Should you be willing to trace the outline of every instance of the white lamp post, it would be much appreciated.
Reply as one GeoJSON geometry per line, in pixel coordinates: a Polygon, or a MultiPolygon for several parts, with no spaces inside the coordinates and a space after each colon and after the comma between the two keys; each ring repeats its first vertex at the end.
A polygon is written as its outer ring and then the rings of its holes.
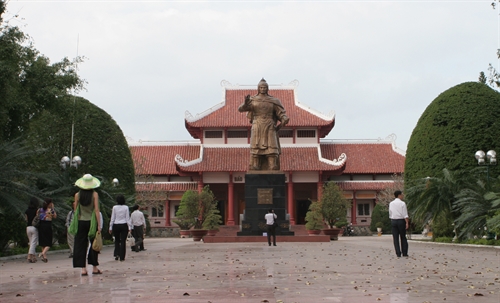
{"type": "Polygon", "coordinates": [[[497,164],[496,151],[494,150],[490,150],[485,154],[483,150],[478,150],[475,154],[475,158],[477,159],[478,163],[478,165],[486,165],[487,167],[487,183],[489,180],[489,166],[495,165],[497,164]]]}

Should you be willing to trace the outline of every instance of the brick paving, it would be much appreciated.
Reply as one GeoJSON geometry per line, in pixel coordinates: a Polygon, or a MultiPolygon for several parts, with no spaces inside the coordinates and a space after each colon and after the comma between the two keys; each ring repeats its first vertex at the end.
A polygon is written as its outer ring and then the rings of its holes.
{"type": "Polygon", "coordinates": [[[342,237],[337,241],[325,243],[300,243],[288,242],[269,247],[266,243],[222,243],[212,244],[177,238],[147,238],[145,244],[147,251],[137,253],[128,251],[125,262],[114,261],[112,247],[105,247],[100,255],[102,275],[80,276],[80,269],[73,269],[67,252],[52,252],[48,254],[49,263],[38,262],[34,264],[27,263],[24,256],[0,258],[0,302],[190,302],[218,303],[231,302],[278,302],[283,303],[302,302],[352,302],[356,303],[373,302],[500,302],[500,248],[448,245],[410,240],[409,258],[395,258],[391,236],[374,237],[342,237]]]}

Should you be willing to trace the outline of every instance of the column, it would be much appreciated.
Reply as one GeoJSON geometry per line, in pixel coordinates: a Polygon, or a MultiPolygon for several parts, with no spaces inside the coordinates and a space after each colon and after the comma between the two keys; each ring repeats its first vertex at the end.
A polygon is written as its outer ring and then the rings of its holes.
{"type": "Polygon", "coordinates": [[[234,190],[233,175],[231,171],[229,178],[228,189],[228,217],[226,225],[230,226],[234,226],[235,225],[234,216],[234,190]]]}
{"type": "Polygon", "coordinates": [[[165,222],[165,226],[171,226],[170,209],[170,200],[167,199],[165,203],[165,208],[164,206],[166,219],[165,222]]]}
{"type": "Polygon", "coordinates": [[[201,193],[203,189],[204,185],[203,181],[201,176],[200,175],[200,180],[198,182],[198,192],[201,193]]]}
{"type": "Polygon", "coordinates": [[[290,218],[289,223],[290,221],[290,225],[295,225],[296,222],[295,221],[294,215],[295,211],[294,206],[293,187],[292,176],[292,172],[289,172],[288,179],[287,191],[288,199],[288,211],[290,218]]]}
{"type": "Polygon", "coordinates": [[[356,211],[357,209],[356,204],[357,206],[356,199],[356,191],[353,191],[353,195],[351,211],[351,222],[354,226],[355,225],[357,224],[356,217],[356,211]]]}

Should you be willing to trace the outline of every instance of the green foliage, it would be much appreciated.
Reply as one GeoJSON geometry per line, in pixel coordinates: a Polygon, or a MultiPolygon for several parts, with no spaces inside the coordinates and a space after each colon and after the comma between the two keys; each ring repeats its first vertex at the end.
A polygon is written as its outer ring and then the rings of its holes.
{"type": "Polygon", "coordinates": [[[323,228],[324,226],[323,221],[323,217],[321,211],[321,207],[320,202],[316,201],[312,201],[312,203],[310,204],[308,212],[306,213],[305,220],[306,221],[305,228],[308,230],[319,230],[323,228]]]}
{"type": "MultiPolygon", "coordinates": [[[[377,204],[376,204],[372,212],[371,219],[370,230],[374,232],[377,231],[377,223],[381,223],[383,231],[387,232],[391,231],[392,227],[391,226],[391,222],[389,216],[388,206],[385,206],[379,203],[377,204]]],[[[393,196],[394,198],[394,193],[393,196]]]]}
{"type": "Polygon", "coordinates": [[[62,156],[79,155],[82,159],[82,163],[78,170],[70,170],[69,178],[74,182],[85,173],[90,173],[110,185],[113,178],[118,178],[120,182],[119,188],[123,195],[133,195],[135,191],[135,177],[132,157],[123,133],[120,128],[109,114],[83,98],[68,97],[60,100],[53,110],[45,110],[35,119],[31,122],[29,131],[27,131],[27,139],[30,144],[35,147],[45,148],[47,152],[32,161],[37,164],[34,168],[40,171],[48,171],[59,164],[62,156]],[[73,120],[74,122],[73,151],[70,151],[73,120]]]}
{"type": "MultiPolygon", "coordinates": [[[[59,62],[51,64],[48,58],[40,54],[34,47],[31,39],[17,28],[4,23],[0,26],[0,101],[0,141],[11,140],[22,135],[27,128],[32,119],[36,118],[44,109],[50,109],[59,102],[61,98],[68,95],[70,90],[83,88],[84,83],[78,76],[76,72],[76,63],[81,62],[81,58],[77,58],[73,63],[66,58],[59,62]]],[[[2,7],[6,4],[2,2],[2,7]]]]}
{"type": "MultiPolygon", "coordinates": [[[[413,186],[416,180],[427,177],[443,177],[442,172],[445,167],[450,171],[469,169],[478,165],[473,156],[477,150],[499,150],[498,139],[500,135],[500,124],[497,119],[500,115],[500,93],[484,84],[476,82],[467,82],[453,87],[442,93],[430,104],[421,116],[411,135],[406,153],[405,172],[405,188],[413,186]]],[[[499,174],[499,167],[492,167],[490,173],[495,176],[499,174]]]]}
{"type": "Polygon", "coordinates": [[[452,219],[448,216],[441,214],[434,219],[431,224],[432,228],[433,235],[433,239],[441,237],[449,237],[453,238],[455,235],[453,230],[454,228],[454,223],[452,219]]]}
{"type": "Polygon", "coordinates": [[[28,246],[28,241],[26,233],[26,222],[24,218],[17,214],[13,214],[9,213],[4,214],[0,214],[0,229],[2,232],[0,238],[0,251],[7,249],[7,243],[12,242],[18,243],[19,246],[24,247],[28,246]]]}
{"type": "Polygon", "coordinates": [[[179,226],[181,230],[188,230],[195,225],[195,218],[197,218],[199,213],[198,210],[198,193],[193,190],[187,190],[183,195],[180,202],[179,207],[175,215],[176,219],[171,220],[179,226]]]}
{"type": "Polygon", "coordinates": [[[347,214],[347,210],[350,206],[350,202],[344,197],[343,193],[336,183],[332,182],[329,182],[324,185],[323,193],[320,200],[321,210],[323,217],[329,228],[333,228],[338,221],[342,220],[346,220],[347,214]]]}
{"type": "Polygon", "coordinates": [[[182,197],[176,216],[177,217],[173,222],[179,225],[182,230],[187,230],[194,226],[195,229],[200,229],[212,226],[213,228],[218,216],[220,218],[219,212],[217,209],[217,202],[214,195],[207,185],[205,186],[201,193],[191,190],[186,191],[182,197]],[[206,219],[210,221],[205,224],[206,219]]]}
{"type": "Polygon", "coordinates": [[[217,207],[217,201],[216,203],[212,203],[204,221],[203,224],[202,228],[204,229],[211,230],[218,230],[220,225],[221,223],[222,225],[222,217],[220,214],[220,212],[217,207]]]}

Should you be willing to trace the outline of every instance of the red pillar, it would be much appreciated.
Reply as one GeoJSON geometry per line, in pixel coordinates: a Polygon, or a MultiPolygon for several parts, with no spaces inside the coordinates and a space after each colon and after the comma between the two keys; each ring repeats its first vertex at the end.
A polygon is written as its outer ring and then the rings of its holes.
{"type": "Polygon", "coordinates": [[[230,175],[230,179],[228,185],[228,216],[227,225],[231,226],[235,225],[234,216],[234,191],[233,176],[231,172],[230,175]]]}
{"type": "Polygon", "coordinates": [[[351,211],[351,223],[354,225],[356,225],[356,199],[355,197],[356,193],[357,192],[353,191],[353,195],[351,211]]]}
{"type": "Polygon", "coordinates": [[[165,222],[165,226],[171,226],[170,215],[170,200],[167,199],[165,203],[165,214],[166,218],[165,222]]]}
{"type": "Polygon", "coordinates": [[[288,199],[288,211],[290,218],[290,225],[295,225],[295,220],[294,215],[295,211],[294,206],[293,187],[292,176],[292,172],[289,172],[288,187],[287,186],[288,192],[287,191],[288,199]]]}
{"type": "Polygon", "coordinates": [[[322,197],[323,189],[323,182],[320,180],[317,184],[317,201],[320,201],[322,197]]]}
{"type": "Polygon", "coordinates": [[[200,180],[198,182],[198,192],[201,193],[203,189],[204,185],[201,177],[200,175],[200,180]]]}

